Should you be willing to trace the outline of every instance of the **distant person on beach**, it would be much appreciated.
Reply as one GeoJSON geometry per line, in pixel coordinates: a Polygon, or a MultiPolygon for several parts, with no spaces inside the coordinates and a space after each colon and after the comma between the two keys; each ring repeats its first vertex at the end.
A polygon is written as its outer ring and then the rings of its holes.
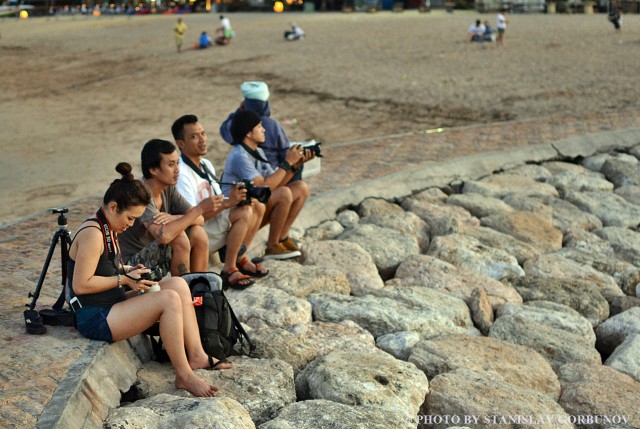
{"type": "Polygon", "coordinates": [[[506,16],[507,14],[507,9],[502,9],[497,16],[497,25],[496,25],[498,33],[496,41],[496,46],[501,47],[504,45],[504,35],[506,31],[508,20],[506,16]]]}
{"type": "MultiPolygon", "coordinates": [[[[238,182],[242,180],[251,180],[254,186],[269,187],[271,192],[261,226],[270,225],[264,259],[290,259],[301,255],[300,249],[295,241],[289,237],[289,231],[309,196],[309,189],[306,183],[301,180],[292,182],[294,175],[303,163],[313,158],[311,151],[298,145],[291,147],[285,151],[285,158],[274,170],[261,147],[265,142],[266,134],[259,114],[251,110],[244,109],[236,112],[231,121],[230,130],[234,145],[226,160],[224,171],[224,182],[238,182]]],[[[231,188],[226,184],[222,189],[226,196],[231,188]]]]}
{"type": "Polygon", "coordinates": [[[302,39],[306,36],[304,32],[297,24],[293,23],[291,25],[291,29],[284,32],[284,38],[289,41],[293,41],[302,39]]]}
{"type": "Polygon", "coordinates": [[[206,198],[194,206],[188,203],[175,188],[179,175],[179,155],[174,144],[165,140],[154,139],[146,143],[142,150],[141,161],[143,176],[142,182],[150,192],[151,199],[144,212],[121,236],[122,250],[124,261],[132,265],[143,264],[148,267],[159,267],[164,275],[168,272],[173,276],[178,276],[192,271],[197,272],[208,272],[209,242],[204,226],[204,214],[218,210],[222,202],[222,196],[206,198]]]}
{"type": "Polygon", "coordinates": [[[608,15],[608,19],[613,25],[616,33],[620,33],[622,25],[622,9],[616,0],[611,0],[609,7],[608,15]]]}
{"type": "Polygon", "coordinates": [[[496,36],[495,31],[490,25],[489,21],[485,19],[484,23],[485,29],[483,36],[483,41],[488,42],[493,42],[496,40],[496,36]]]}
{"type": "Polygon", "coordinates": [[[210,46],[211,46],[211,37],[205,32],[207,31],[203,31],[201,34],[198,45],[199,50],[200,49],[204,49],[210,46]]]}
{"type": "Polygon", "coordinates": [[[113,181],[104,195],[102,205],[94,217],[86,220],[79,228],[70,247],[67,280],[78,331],[87,338],[100,341],[112,342],[127,339],[141,333],[158,321],[161,336],[168,355],[176,372],[175,387],[186,390],[199,397],[213,397],[218,390],[215,386],[203,380],[194,373],[195,369],[210,368],[222,369],[232,367],[232,363],[217,360],[207,355],[202,346],[190,291],[186,282],[181,277],[168,277],[156,282],[142,279],[141,275],[150,271],[143,264],[124,265],[117,234],[123,233],[141,217],[152,199],[147,187],[133,177],[130,164],[120,162],[115,169],[123,176],[113,181]]]}
{"type": "Polygon", "coordinates": [[[178,54],[180,51],[181,53],[181,49],[184,42],[185,33],[187,29],[187,25],[183,22],[182,18],[178,18],[177,24],[174,28],[175,41],[178,54]]]}
{"type": "MultiPolygon", "coordinates": [[[[243,242],[248,249],[259,228],[265,211],[265,206],[254,199],[248,204],[238,204],[246,201],[246,190],[243,183],[230,188],[229,198],[223,200],[218,209],[204,214],[205,223],[204,227],[208,234],[210,244],[209,249],[213,251],[224,248],[224,256],[220,255],[224,265],[221,275],[227,287],[243,289],[254,283],[251,277],[263,277],[269,273],[258,264],[253,263],[241,250],[243,242]]],[[[176,143],[181,152],[179,164],[180,174],[176,188],[191,205],[196,205],[206,198],[221,198],[222,192],[213,165],[204,157],[208,152],[208,138],[204,128],[195,115],[184,115],[174,121],[171,130],[176,143]]]]}
{"type": "MultiPolygon", "coordinates": [[[[263,82],[243,82],[240,87],[241,92],[244,98],[237,110],[229,115],[227,119],[220,125],[220,134],[224,141],[230,144],[234,144],[234,137],[232,136],[231,129],[232,120],[237,113],[244,110],[252,110],[260,115],[262,125],[266,131],[265,141],[261,146],[261,150],[264,151],[267,160],[273,169],[276,169],[280,163],[284,161],[290,146],[290,142],[282,125],[276,120],[271,117],[271,109],[269,101],[270,94],[269,89],[267,84],[263,82]]],[[[295,178],[299,178],[301,174],[297,174],[295,178]]]]}
{"type": "Polygon", "coordinates": [[[235,38],[235,33],[232,28],[229,18],[228,18],[220,14],[220,25],[216,31],[216,44],[221,45],[225,45],[229,43],[234,36],[235,38]]]}
{"type": "Polygon", "coordinates": [[[482,23],[478,18],[474,23],[469,26],[467,33],[470,42],[479,42],[483,41],[485,31],[485,27],[482,23]]]}

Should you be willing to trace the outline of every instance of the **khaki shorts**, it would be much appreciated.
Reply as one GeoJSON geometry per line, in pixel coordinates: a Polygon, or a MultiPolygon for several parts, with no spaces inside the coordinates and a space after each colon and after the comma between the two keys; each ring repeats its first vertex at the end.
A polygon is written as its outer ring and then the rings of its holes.
{"type": "Polygon", "coordinates": [[[226,236],[231,227],[231,222],[229,218],[230,212],[231,209],[226,209],[218,215],[208,220],[205,224],[205,229],[209,238],[209,252],[213,252],[223,247],[226,243],[226,236]]]}

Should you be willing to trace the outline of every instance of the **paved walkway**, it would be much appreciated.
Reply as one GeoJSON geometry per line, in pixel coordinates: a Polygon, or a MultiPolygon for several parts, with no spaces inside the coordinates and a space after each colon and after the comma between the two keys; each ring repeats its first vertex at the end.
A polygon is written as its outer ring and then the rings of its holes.
{"type": "MultiPolygon", "coordinates": [[[[30,299],[28,293],[34,291],[53,234],[57,227],[55,215],[42,213],[0,229],[0,333],[0,428],[30,428],[35,426],[41,413],[51,399],[58,384],[65,378],[72,363],[85,352],[89,343],[69,327],[49,327],[46,335],[34,336],[26,334],[22,313],[30,299]]],[[[622,111],[582,116],[545,117],[532,120],[463,127],[403,134],[323,147],[322,174],[309,179],[313,195],[347,186],[361,180],[377,177],[427,163],[487,152],[543,143],[570,137],[640,126],[640,110],[623,110],[622,111]]],[[[60,258],[56,251],[38,303],[38,308],[52,305],[60,291],[60,258]]],[[[99,204],[101,196],[94,196],[67,205],[71,210],[68,216],[69,227],[73,232],[81,221],[93,213],[99,204]]]]}

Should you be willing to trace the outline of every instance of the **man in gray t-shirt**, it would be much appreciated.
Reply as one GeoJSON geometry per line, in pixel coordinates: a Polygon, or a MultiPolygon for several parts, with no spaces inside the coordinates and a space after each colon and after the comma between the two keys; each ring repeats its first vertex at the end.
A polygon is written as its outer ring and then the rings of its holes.
{"type": "Polygon", "coordinates": [[[222,203],[222,195],[203,199],[197,206],[193,207],[174,189],[179,176],[179,156],[175,145],[168,141],[155,139],[146,143],[141,154],[143,177],[142,181],[149,190],[152,197],[142,216],[134,221],[134,225],[119,235],[119,240],[124,262],[132,265],[143,264],[149,268],[160,267],[165,275],[169,270],[174,277],[189,272],[201,272],[208,271],[209,245],[207,233],[204,229],[204,214],[217,209],[222,203]]]}

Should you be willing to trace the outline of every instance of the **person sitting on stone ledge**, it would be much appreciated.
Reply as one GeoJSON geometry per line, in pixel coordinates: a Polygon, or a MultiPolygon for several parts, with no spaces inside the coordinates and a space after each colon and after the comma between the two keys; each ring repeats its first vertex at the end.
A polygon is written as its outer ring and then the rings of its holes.
{"type": "Polygon", "coordinates": [[[168,277],[161,280],[157,292],[150,288],[157,287],[154,281],[142,279],[141,275],[150,271],[141,264],[133,266],[124,265],[118,242],[118,235],[133,225],[135,220],[142,216],[151,200],[151,195],[145,186],[131,174],[131,165],[121,162],[115,169],[123,176],[113,181],[104,196],[102,206],[97,212],[95,218],[88,219],[79,227],[69,251],[67,286],[71,306],[74,310],[77,330],[88,339],[111,342],[127,339],[141,333],[159,321],[159,329],[168,355],[176,372],[175,386],[201,397],[214,397],[218,389],[195,374],[194,369],[211,368],[220,369],[232,367],[232,363],[217,360],[207,355],[202,346],[190,291],[186,282],[181,277],[168,277]]]}
{"type": "Polygon", "coordinates": [[[204,214],[218,210],[223,202],[223,195],[205,198],[195,206],[188,203],[175,188],[179,175],[179,156],[174,144],[165,140],[154,139],[146,143],[141,154],[141,161],[143,176],[142,182],[150,192],[151,199],[143,215],[136,219],[135,223],[121,235],[123,257],[126,263],[133,265],[141,263],[148,267],[160,268],[164,276],[169,270],[174,277],[193,271],[200,272],[208,271],[209,253],[209,242],[204,226],[204,214]]]}

